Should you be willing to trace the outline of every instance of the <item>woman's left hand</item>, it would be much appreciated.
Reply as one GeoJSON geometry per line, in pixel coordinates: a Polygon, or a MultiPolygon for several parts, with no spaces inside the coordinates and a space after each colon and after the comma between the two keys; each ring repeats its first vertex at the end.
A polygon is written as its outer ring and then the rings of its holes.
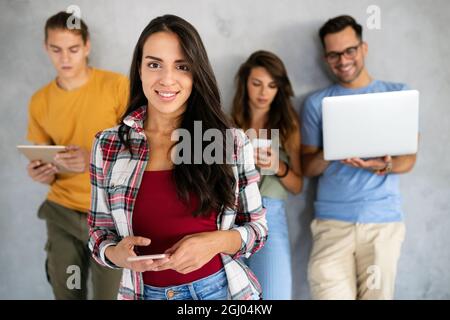
{"type": "Polygon", "coordinates": [[[63,167],[73,172],[78,173],[82,173],[86,172],[89,168],[90,154],[88,150],[79,146],[75,145],[68,145],[65,151],[58,153],[54,158],[57,163],[63,167]]]}
{"type": "Polygon", "coordinates": [[[163,253],[169,254],[169,261],[158,267],[155,271],[160,271],[170,269],[172,269],[180,273],[185,274],[192,272],[202,267],[211,260],[214,256],[220,252],[218,248],[218,233],[214,231],[212,232],[204,232],[186,236],[176,243],[170,248],[163,253]]]}

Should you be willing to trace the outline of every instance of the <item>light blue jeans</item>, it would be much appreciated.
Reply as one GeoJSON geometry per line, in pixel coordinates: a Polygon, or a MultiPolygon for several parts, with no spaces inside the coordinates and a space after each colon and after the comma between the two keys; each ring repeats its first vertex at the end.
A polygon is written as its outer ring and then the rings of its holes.
{"type": "Polygon", "coordinates": [[[262,201],[263,205],[266,209],[266,216],[268,228],[268,239],[264,247],[245,261],[257,277],[262,287],[262,297],[266,300],[290,300],[292,297],[292,280],[291,257],[285,206],[285,201],[266,197],[262,197],[262,201]]]}
{"type": "Polygon", "coordinates": [[[176,286],[162,287],[155,287],[148,285],[144,285],[144,299],[147,300],[229,300],[228,287],[228,283],[225,271],[222,268],[221,270],[207,277],[185,284],[176,286]]]}

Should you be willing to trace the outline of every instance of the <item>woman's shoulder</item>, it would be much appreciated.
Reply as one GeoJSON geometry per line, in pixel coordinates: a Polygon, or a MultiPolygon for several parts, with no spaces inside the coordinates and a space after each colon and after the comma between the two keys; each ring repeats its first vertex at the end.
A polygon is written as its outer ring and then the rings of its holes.
{"type": "Polygon", "coordinates": [[[117,125],[117,126],[111,128],[105,129],[99,132],[95,135],[95,143],[97,144],[103,149],[107,148],[108,150],[113,145],[120,145],[121,143],[119,136],[119,129],[121,125],[117,125]]]}
{"type": "Polygon", "coordinates": [[[114,138],[119,137],[119,129],[121,125],[118,125],[113,127],[105,129],[97,133],[95,137],[100,140],[103,139],[114,138]]]}

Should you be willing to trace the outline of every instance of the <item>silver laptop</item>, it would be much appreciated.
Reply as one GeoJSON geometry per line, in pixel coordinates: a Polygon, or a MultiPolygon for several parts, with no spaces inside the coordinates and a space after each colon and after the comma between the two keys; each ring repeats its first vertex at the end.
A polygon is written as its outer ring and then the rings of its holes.
{"type": "Polygon", "coordinates": [[[324,155],[325,160],[340,160],[355,157],[364,158],[413,154],[417,152],[418,146],[419,104],[419,92],[415,90],[400,91],[328,97],[322,99],[323,131],[324,155]]]}

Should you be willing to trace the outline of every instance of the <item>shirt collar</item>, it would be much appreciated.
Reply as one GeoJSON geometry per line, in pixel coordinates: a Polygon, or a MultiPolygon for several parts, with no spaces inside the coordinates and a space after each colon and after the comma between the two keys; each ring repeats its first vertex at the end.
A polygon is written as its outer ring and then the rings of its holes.
{"type": "Polygon", "coordinates": [[[125,118],[123,121],[124,124],[130,127],[140,134],[144,131],[143,125],[144,127],[144,121],[146,118],[147,106],[144,105],[135,110],[127,116],[125,118]]]}

